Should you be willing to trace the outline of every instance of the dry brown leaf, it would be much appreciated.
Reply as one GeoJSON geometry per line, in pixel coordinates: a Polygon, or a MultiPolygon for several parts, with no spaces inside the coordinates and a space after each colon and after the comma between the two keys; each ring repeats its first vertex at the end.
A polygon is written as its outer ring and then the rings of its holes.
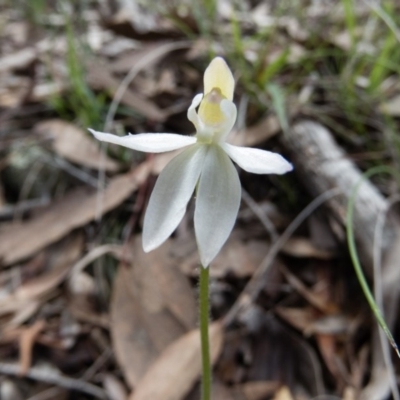
{"type": "Polygon", "coordinates": [[[132,250],[132,268],[121,266],[114,284],[112,303],[111,302],[112,335],[116,356],[123,370],[128,383],[134,387],[150,366],[156,359],[160,351],[164,350],[167,346],[186,332],[195,327],[197,318],[196,303],[192,289],[187,279],[179,270],[169,255],[171,242],[167,241],[164,245],[148,254],[143,253],[141,239],[137,237],[129,246],[132,250]]]}
{"type": "Polygon", "coordinates": [[[40,296],[44,295],[58,285],[67,276],[69,269],[70,265],[64,264],[60,268],[56,268],[36,278],[32,279],[25,284],[21,286],[15,291],[14,295],[16,299],[25,301],[34,299],[40,296]]]}
{"type": "Polygon", "coordinates": [[[21,102],[27,94],[30,89],[31,82],[30,78],[11,75],[1,77],[3,86],[0,91],[0,106],[3,107],[13,108],[21,104],[21,102]]]}
{"type": "Polygon", "coordinates": [[[315,291],[311,288],[308,288],[297,276],[292,273],[282,264],[280,268],[289,284],[301,295],[311,304],[316,308],[324,313],[329,314],[334,314],[338,312],[338,308],[336,304],[327,299],[326,293],[319,293],[315,291]]]}
{"type": "Polygon", "coordinates": [[[281,384],[279,382],[269,381],[255,381],[251,382],[248,382],[241,385],[236,386],[236,390],[243,395],[246,400],[262,400],[267,397],[271,396],[277,391],[281,384]]]}
{"type": "Polygon", "coordinates": [[[304,308],[293,308],[283,307],[279,306],[274,308],[275,313],[280,317],[286,321],[292,326],[297,329],[303,332],[310,332],[310,328],[317,317],[314,310],[310,307],[304,308]]]}
{"type": "Polygon", "coordinates": [[[107,15],[105,17],[105,24],[107,28],[113,30],[121,35],[135,39],[146,40],[164,39],[168,37],[173,37],[182,36],[180,31],[176,28],[176,24],[172,23],[169,19],[161,15],[163,14],[155,13],[151,8],[145,7],[138,3],[127,0],[120,0],[118,3],[119,7],[118,11],[113,16],[107,15]]]}
{"type": "MultiPolygon", "coordinates": [[[[109,315],[105,313],[101,314],[99,313],[97,308],[93,303],[93,299],[96,295],[96,282],[93,276],[83,271],[78,271],[68,275],[68,290],[69,294],[67,297],[67,305],[69,311],[75,320],[103,327],[107,329],[110,325],[109,320],[109,315]]],[[[77,263],[73,266],[76,267],[77,263]]]]}
{"type": "Polygon", "coordinates": [[[54,98],[61,96],[64,91],[65,91],[67,87],[67,83],[61,82],[44,82],[36,83],[33,89],[29,99],[36,102],[40,102],[49,101],[49,99],[54,98]]]}
{"type": "MultiPolygon", "coordinates": [[[[241,391],[239,396],[233,388],[229,387],[220,380],[218,378],[215,373],[213,376],[211,392],[212,394],[212,399],[221,400],[245,400],[241,391]]],[[[185,400],[199,400],[201,396],[201,386],[200,382],[195,384],[193,390],[191,390],[189,395],[185,396],[185,400]]]]}
{"type": "Polygon", "coordinates": [[[126,73],[131,70],[134,65],[140,61],[143,57],[149,57],[149,54],[155,54],[158,52],[161,54],[160,57],[152,57],[150,62],[148,66],[149,68],[159,61],[159,60],[164,54],[160,52],[167,42],[163,41],[161,42],[157,42],[141,43],[140,49],[130,51],[124,53],[111,63],[110,64],[110,70],[115,73],[126,73]]]}
{"type": "Polygon", "coordinates": [[[212,394],[214,399],[223,400],[235,400],[234,394],[232,393],[232,389],[228,387],[219,381],[214,379],[212,385],[212,394]]]}
{"type": "Polygon", "coordinates": [[[17,288],[14,292],[3,298],[0,302],[0,315],[17,312],[17,314],[6,326],[5,328],[15,327],[31,316],[40,305],[39,298],[43,297],[63,281],[67,275],[70,267],[79,257],[83,248],[83,239],[82,235],[74,235],[73,239],[66,242],[68,243],[61,242],[59,246],[49,250],[50,254],[46,255],[48,267],[48,271],[41,275],[30,280],[17,288]]]}
{"type": "Polygon", "coordinates": [[[335,45],[341,49],[346,51],[350,51],[352,46],[353,39],[351,33],[347,30],[336,34],[330,35],[328,36],[331,42],[335,45]]]}
{"type": "Polygon", "coordinates": [[[23,331],[20,337],[20,357],[21,375],[25,375],[28,371],[31,366],[32,360],[32,354],[33,346],[35,342],[36,338],[39,334],[45,327],[45,320],[38,320],[31,326],[23,330],[23,331]]]}
{"type": "MultiPolygon", "coordinates": [[[[168,115],[155,104],[139,96],[128,89],[124,93],[121,99],[121,102],[131,107],[149,119],[159,122],[164,121],[168,115]]],[[[88,67],[89,73],[87,77],[90,85],[97,89],[100,89],[108,91],[114,95],[120,86],[120,81],[115,78],[109,71],[106,66],[93,62],[88,67]]]]}
{"type": "MultiPolygon", "coordinates": [[[[239,278],[244,278],[250,276],[255,272],[267,253],[269,247],[267,242],[258,240],[251,240],[244,242],[240,232],[236,229],[232,234],[214,261],[210,273],[213,278],[221,278],[230,273],[239,278]]],[[[182,254],[182,259],[180,262],[181,269],[188,275],[197,276],[197,271],[199,263],[199,258],[193,234],[191,240],[192,246],[188,247],[190,243],[184,243],[191,252],[190,254],[182,254]]],[[[185,241],[187,241],[189,235],[186,234],[185,241]]]]}
{"type": "Polygon", "coordinates": [[[156,358],[158,353],[144,324],[141,317],[141,306],[131,294],[129,286],[131,279],[126,277],[129,273],[125,266],[121,265],[114,282],[113,295],[111,302],[111,329],[113,345],[117,360],[129,385],[133,387],[144,374],[151,363],[156,358]]]}
{"type": "Polygon", "coordinates": [[[333,254],[338,254],[339,251],[338,246],[338,242],[327,219],[325,219],[326,214],[322,212],[320,213],[316,213],[312,215],[308,218],[309,235],[311,243],[315,247],[319,250],[323,250],[333,254]]]}
{"type": "Polygon", "coordinates": [[[251,146],[261,143],[269,139],[278,134],[281,129],[279,121],[276,116],[268,116],[260,122],[255,125],[250,127],[245,130],[245,132],[241,131],[237,131],[230,135],[229,142],[236,145],[251,146]]]}
{"type": "MultiPolygon", "coordinates": [[[[199,379],[201,370],[201,360],[200,337],[199,330],[196,329],[186,334],[174,342],[163,351],[159,357],[152,365],[141,381],[138,384],[130,400],[182,400],[189,391],[195,382],[199,379]]],[[[213,365],[219,355],[222,348],[224,335],[222,323],[216,322],[210,326],[209,334],[210,338],[210,351],[213,365]]]]}
{"type": "MultiPolygon", "coordinates": [[[[160,74],[157,80],[150,74],[136,78],[135,85],[136,90],[144,94],[148,97],[152,98],[156,98],[161,95],[165,93],[176,95],[187,95],[186,90],[178,85],[174,71],[170,68],[163,68],[160,72],[160,74]]],[[[183,105],[182,103],[182,109],[187,109],[183,105]]]]}
{"type": "Polygon", "coordinates": [[[107,171],[114,172],[119,169],[118,163],[101,153],[98,143],[94,141],[88,133],[71,123],[58,119],[43,121],[36,125],[35,131],[47,138],[52,138],[51,144],[53,149],[57,154],[74,163],[94,169],[103,168],[107,171]]]}
{"type": "Polygon", "coordinates": [[[65,47],[66,39],[65,37],[61,37],[56,40],[53,38],[46,38],[38,42],[34,45],[17,51],[15,51],[8,55],[2,57],[0,63],[0,72],[21,68],[25,67],[35,60],[37,56],[44,52],[51,50],[59,50],[65,47]]]}
{"type": "Polygon", "coordinates": [[[15,381],[11,379],[9,379],[4,376],[0,383],[0,392],[2,396],[2,400],[22,400],[26,399],[26,397],[23,393],[23,391],[20,383],[15,381]]]}
{"type": "Polygon", "coordinates": [[[34,47],[30,47],[17,51],[13,52],[12,54],[6,55],[1,58],[0,67],[0,73],[11,70],[17,68],[26,67],[30,63],[36,58],[37,52],[34,47]]]}
{"type": "Polygon", "coordinates": [[[31,300],[45,294],[61,283],[69,271],[72,264],[78,259],[82,252],[84,244],[83,236],[79,234],[75,234],[66,244],[63,242],[59,249],[53,250],[49,256],[49,271],[40,276],[30,280],[26,283],[18,288],[14,294],[18,299],[31,300]]]}
{"type": "Polygon", "coordinates": [[[158,154],[154,157],[153,162],[152,169],[152,173],[158,176],[161,172],[170,161],[183,151],[183,150],[179,149],[174,151],[163,153],[158,154]]]}
{"type": "Polygon", "coordinates": [[[383,113],[394,117],[399,117],[400,115],[400,95],[399,95],[395,97],[382,104],[379,106],[379,110],[383,113]]]}
{"type": "MultiPolygon", "coordinates": [[[[245,129],[245,131],[236,131],[232,132],[230,136],[228,141],[233,144],[243,146],[247,146],[251,147],[259,144],[265,142],[279,133],[282,129],[278,118],[274,115],[269,115],[262,120],[256,124],[245,129]]],[[[299,113],[299,107],[295,102],[288,110],[288,119],[290,120],[295,117],[299,113]]]]}
{"type": "Polygon", "coordinates": [[[6,206],[6,200],[4,194],[4,190],[3,185],[4,184],[0,183],[0,210],[3,210],[6,206]]]}
{"type": "MultiPolygon", "coordinates": [[[[350,386],[348,386],[344,389],[342,397],[343,400],[357,400],[357,398],[358,398],[356,389],[350,386]]],[[[370,397],[365,397],[368,398],[370,397]]]]}
{"type": "MultiPolygon", "coordinates": [[[[8,265],[29,257],[42,248],[58,240],[74,229],[84,225],[97,217],[99,193],[89,188],[81,188],[71,192],[60,200],[53,203],[41,214],[27,221],[20,222],[0,233],[0,258],[3,264],[8,265]]],[[[151,170],[151,163],[144,163],[128,173],[113,178],[102,194],[102,212],[106,213],[116,207],[134,192],[147,178],[151,170]]]]}
{"type": "Polygon", "coordinates": [[[344,387],[347,382],[347,378],[344,373],[343,369],[339,365],[338,358],[337,339],[335,336],[331,335],[317,334],[315,337],[321,354],[325,362],[326,366],[332,375],[335,379],[336,383],[339,387],[344,387]]]}
{"type": "Polygon", "coordinates": [[[334,253],[327,250],[320,249],[315,246],[308,238],[296,237],[291,237],[285,244],[282,249],[283,252],[292,256],[300,258],[315,258],[325,260],[332,259],[335,255],[334,253]]]}
{"type": "Polygon", "coordinates": [[[342,335],[349,333],[350,322],[349,318],[347,318],[342,314],[323,316],[315,320],[304,332],[305,335],[319,334],[342,335]]]}
{"type": "MultiPolygon", "coordinates": [[[[42,303],[48,299],[46,298],[40,298],[42,299],[24,300],[19,300],[15,301],[8,313],[14,312],[13,316],[4,326],[4,332],[8,332],[8,330],[12,330],[16,327],[21,325],[32,317],[39,309],[42,303]]],[[[4,314],[4,310],[2,309],[0,314],[4,314]]]]}
{"type": "Polygon", "coordinates": [[[103,385],[106,392],[110,400],[126,400],[128,397],[128,393],[127,395],[126,389],[121,381],[114,375],[110,373],[105,373],[103,379],[103,385]]]}
{"type": "Polygon", "coordinates": [[[293,400],[293,397],[291,393],[289,388],[286,386],[284,386],[280,388],[273,398],[273,400],[293,400]]]}

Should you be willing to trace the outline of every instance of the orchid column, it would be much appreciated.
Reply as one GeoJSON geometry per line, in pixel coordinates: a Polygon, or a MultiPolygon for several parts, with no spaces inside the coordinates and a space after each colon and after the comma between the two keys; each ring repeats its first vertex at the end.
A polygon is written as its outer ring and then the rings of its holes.
{"type": "Polygon", "coordinates": [[[209,300],[208,292],[209,266],[227,240],[235,223],[241,201],[241,186],[237,171],[231,160],[247,171],[258,174],[283,174],[293,169],[291,164],[278,154],[258,149],[240,147],[228,144],[226,140],[236,121],[237,110],[233,102],[234,78],[225,61],[220,57],[215,57],[204,73],[204,93],[195,96],[188,110],[188,118],[196,128],[196,136],[185,136],[168,133],[146,133],[120,137],[112,134],[99,132],[89,129],[98,140],[121,145],[135,150],[156,153],[187,147],[168,164],[159,176],[149,201],[144,220],[143,233],[143,247],[145,252],[149,252],[162,244],[174,231],[184,216],[188,203],[196,189],[196,200],[194,220],[195,234],[201,262],[200,273],[200,323],[203,366],[202,400],[210,400],[211,373],[208,338],[209,300]]]}

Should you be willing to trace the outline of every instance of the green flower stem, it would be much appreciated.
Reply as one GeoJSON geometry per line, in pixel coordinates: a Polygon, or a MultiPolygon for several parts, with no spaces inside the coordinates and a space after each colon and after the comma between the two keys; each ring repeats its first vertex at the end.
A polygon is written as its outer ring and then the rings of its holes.
{"type": "Polygon", "coordinates": [[[200,298],[199,302],[200,310],[200,327],[201,341],[202,363],[202,400],[210,400],[211,396],[211,365],[210,360],[209,337],[209,267],[200,266],[200,298]]]}

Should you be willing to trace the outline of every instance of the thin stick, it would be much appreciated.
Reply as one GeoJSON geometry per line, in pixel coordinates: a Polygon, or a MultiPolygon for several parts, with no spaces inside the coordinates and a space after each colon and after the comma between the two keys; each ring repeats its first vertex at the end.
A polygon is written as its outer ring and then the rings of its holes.
{"type": "MultiPolygon", "coordinates": [[[[41,367],[31,367],[24,376],[25,377],[34,380],[56,385],[67,389],[79,391],[100,399],[106,399],[106,394],[101,388],[94,385],[83,380],[71,378],[64,376],[56,370],[50,369],[47,367],[41,367]]],[[[0,373],[6,375],[16,376],[20,377],[21,370],[19,364],[0,362],[0,373]]]]}
{"type": "Polygon", "coordinates": [[[276,242],[278,238],[277,232],[272,222],[271,221],[261,208],[244,188],[242,188],[242,199],[252,211],[258,218],[267,231],[269,235],[272,242],[276,242]]]}
{"type": "Polygon", "coordinates": [[[267,276],[267,272],[281,249],[294,232],[308,216],[326,201],[340,194],[341,192],[339,188],[333,188],[323,193],[313,200],[293,221],[279,238],[272,246],[270,250],[255,273],[245,287],[238,299],[223,320],[224,325],[228,326],[236,319],[240,312],[253,302],[258,296],[261,291],[265,286],[265,280],[267,276]]]}

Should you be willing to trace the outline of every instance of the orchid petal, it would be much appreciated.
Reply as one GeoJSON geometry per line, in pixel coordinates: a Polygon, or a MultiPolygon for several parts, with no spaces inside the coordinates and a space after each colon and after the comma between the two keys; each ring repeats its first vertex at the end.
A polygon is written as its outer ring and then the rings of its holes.
{"type": "Polygon", "coordinates": [[[198,187],[194,220],[196,236],[201,262],[204,267],[208,266],[218,253],[226,241],[233,228],[236,219],[240,204],[241,196],[241,186],[237,172],[232,162],[220,146],[211,145],[205,158],[203,168],[198,187]]]}
{"type": "Polygon", "coordinates": [[[149,133],[121,136],[114,135],[112,134],[99,132],[92,129],[88,129],[98,140],[119,145],[136,150],[146,152],[156,153],[170,151],[178,149],[196,143],[196,138],[194,137],[168,133],[149,133]]]}
{"type": "Polygon", "coordinates": [[[233,100],[233,95],[235,82],[231,71],[223,58],[219,57],[215,57],[211,62],[205,71],[204,76],[204,91],[205,95],[211,92],[214,88],[218,88],[221,92],[224,97],[229,100],[233,100]]]}
{"type": "Polygon", "coordinates": [[[204,159],[208,148],[204,146],[194,145],[177,156],[167,165],[161,173],[158,179],[151,195],[144,219],[143,234],[143,248],[146,253],[160,246],[174,231],[185,214],[187,205],[193,193],[201,172],[204,159]]]}
{"type": "Polygon", "coordinates": [[[245,147],[241,147],[223,143],[222,147],[233,161],[246,171],[257,174],[283,174],[292,170],[293,166],[279,154],[259,149],[245,147]]]}
{"type": "Polygon", "coordinates": [[[237,116],[237,110],[236,106],[232,101],[226,100],[222,100],[220,106],[221,110],[225,117],[225,122],[221,129],[221,131],[216,135],[219,142],[224,141],[229,134],[233,128],[235,124],[237,116]]]}
{"type": "Polygon", "coordinates": [[[201,93],[199,94],[198,94],[194,97],[190,106],[187,113],[187,118],[193,123],[197,130],[199,129],[199,119],[197,114],[196,109],[199,105],[201,102],[203,98],[203,94],[201,93]]]}

